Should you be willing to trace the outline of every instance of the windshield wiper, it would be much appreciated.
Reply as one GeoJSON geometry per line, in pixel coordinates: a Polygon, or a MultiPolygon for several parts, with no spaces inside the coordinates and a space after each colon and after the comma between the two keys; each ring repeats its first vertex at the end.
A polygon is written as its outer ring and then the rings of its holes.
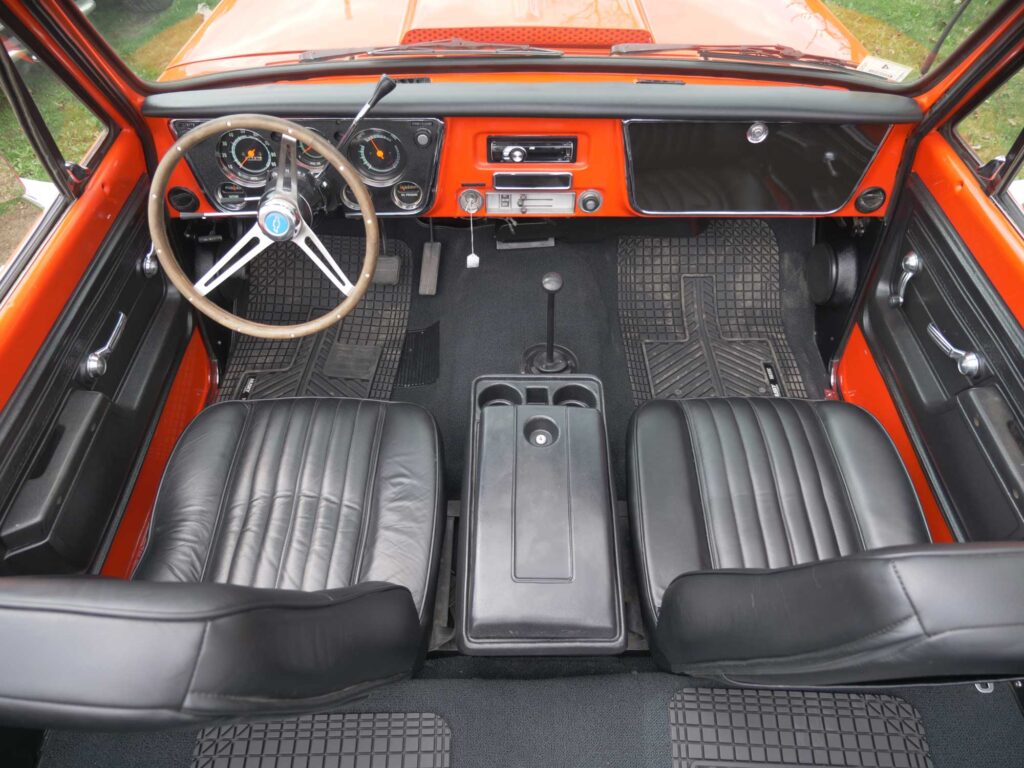
{"type": "Polygon", "coordinates": [[[704,60],[721,59],[746,59],[750,60],[771,59],[801,63],[808,63],[847,70],[853,68],[851,63],[841,59],[823,55],[807,53],[787,45],[715,45],[659,43],[626,43],[613,46],[610,50],[612,56],[691,51],[704,60]]]}
{"type": "Polygon", "coordinates": [[[363,56],[386,56],[412,54],[427,54],[450,53],[469,54],[562,57],[564,52],[556,49],[536,47],[528,45],[496,43],[475,41],[455,37],[441,40],[385,46],[309,50],[300,54],[299,60],[303,62],[315,62],[363,56]]]}

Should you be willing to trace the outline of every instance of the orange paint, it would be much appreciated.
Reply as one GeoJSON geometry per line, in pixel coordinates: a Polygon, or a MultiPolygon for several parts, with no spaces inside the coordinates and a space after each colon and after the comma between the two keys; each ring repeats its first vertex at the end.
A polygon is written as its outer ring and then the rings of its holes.
{"type": "Polygon", "coordinates": [[[859,406],[871,412],[883,426],[893,441],[906,467],[923,509],[927,525],[933,542],[942,543],[955,541],[921,466],[920,461],[875,360],[859,326],[855,326],[844,350],[837,369],[837,384],[841,399],[859,406]]]}
{"type": "MultiPolygon", "coordinates": [[[[492,188],[492,174],[498,172],[560,171],[573,173],[573,188],[577,190],[596,189],[604,196],[604,203],[599,211],[591,216],[633,216],[629,205],[626,184],[626,166],[621,121],[604,119],[462,118],[447,119],[441,156],[435,203],[427,215],[447,217],[466,216],[457,203],[457,196],[466,184],[482,184],[481,191],[492,188]],[[488,162],[487,139],[491,135],[578,136],[577,162],[569,164],[522,163],[514,165],[488,162]]],[[[548,214],[528,214],[544,217],[548,214]]]]}
{"type": "Polygon", "coordinates": [[[933,133],[922,139],[914,164],[913,169],[923,181],[996,289],[1020,323],[1024,323],[1024,238],[982,188],[974,174],[941,134],[933,133]]]}
{"type": "Polygon", "coordinates": [[[7,402],[34,358],[103,242],[116,217],[120,214],[136,184],[145,172],[140,143],[135,135],[125,129],[115,140],[90,181],[84,194],[74,202],[0,304],[0,359],[4,360],[0,372],[0,408],[7,402]]]}
{"type": "Polygon", "coordinates": [[[210,400],[213,394],[212,369],[207,351],[197,329],[192,335],[173,381],[153,436],[121,521],[101,570],[102,575],[128,579],[140,558],[147,536],[152,509],[163,473],[174,447],[185,428],[210,400]]]}

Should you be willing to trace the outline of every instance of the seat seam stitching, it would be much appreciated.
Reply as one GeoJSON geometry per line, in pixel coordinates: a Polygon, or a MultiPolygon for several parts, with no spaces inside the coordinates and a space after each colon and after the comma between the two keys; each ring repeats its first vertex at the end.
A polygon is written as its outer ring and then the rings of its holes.
{"type": "MultiPolygon", "coordinates": [[[[239,552],[242,537],[251,511],[254,486],[258,467],[261,461],[266,444],[271,419],[269,413],[264,424],[255,461],[254,468],[249,479],[249,487],[246,493],[247,503],[241,522],[239,533],[232,547],[226,578],[227,583],[233,583],[232,578],[239,552]]],[[[257,409],[254,405],[251,410],[255,414],[257,409]]]]}
{"type": "Polygon", "coordinates": [[[772,406],[783,434],[783,443],[789,455],[793,469],[796,485],[799,490],[803,514],[810,534],[810,540],[815,560],[821,560],[822,558],[817,535],[806,493],[799,471],[792,438],[789,429],[784,421],[781,407],[773,401],[772,406]]]}
{"type": "MultiPolygon", "coordinates": [[[[284,539],[280,553],[274,584],[275,589],[280,588],[281,577],[286,567],[286,561],[296,523],[296,513],[299,500],[304,497],[302,490],[302,480],[310,445],[310,440],[319,407],[319,401],[314,401],[313,408],[305,433],[300,462],[297,469],[295,485],[286,533],[284,539]]],[[[321,485],[322,487],[323,476],[321,476],[321,485]]]]}
{"type": "Polygon", "coordinates": [[[702,443],[693,428],[686,408],[682,402],[676,402],[682,414],[694,450],[693,452],[696,463],[696,473],[700,498],[701,513],[705,523],[710,564],[712,569],[719,569],[719,559],[717,555],[717,544],[715,534],[709,520],[706,500],[702,443]]]}
{"type": "Polygon", "coordinates": [[[242,447],[245,443],[245,438],[250,429],[250,419],[255,411],[254,407],[246,404],[242,406],[245,410],[245,416],[239,435],[238,441],[233,452],[217,509],[213,532],[201,570],[199,579],[200,583],[205,582],[207,571],[219,538],[225,513],[225,503],[233,478],[239,456],[242,452],[242,447]]]}
{"type": "Polygon", "coordinates": [[[366,481],[362,508],[360,532],[357,549],[357,556],[354,560],[349,583],[358,583],[358,579],[361,572],[371,525],[371,517],[373,513],[374,491],[379,462],[379,455],[384,423],[387,412],[387,406],[381,406],[378,411],[374,437],[371,447],[370,464],[366,481]]]}
{"type": "MultiPolygon", "coordinates": [[[[295,411],[295,401],[292,401],[287,419],[284,436],[278,453],[277,470],[274,474],[274,479],[266,519],[261,531],[259,544],[254,551],[253,569],[247,583],[254,587],[258,579],[262,557],[268,533],[273,523],[275,502],[278,498],[278,492],[282,475],[282,462],[295,411]]],[[[250,504],[252,499],[250,494],[250,504]]]]}
{"type": "Polygon", "coordinates": [[[829,532],[834,543],[837,556],[843,556],[837,535],[836,522],[831,509],[828,504],[821,473],[821,465],[815,453],[813,443],[799,408],[793,403],[789,403],[798,423],[812,461],[814,465],[814,474],[821,497],[822,503],[828,523],[829,532]]]}
{"type": "MultiPolygon", "coordinates": [[[[333,565],[340,545],[339,536],[343,526],[343,520],[345,512],[345,505],[346,497],[349,491],[348,474],[350,467],[356,433],[358,429],[359,417],[364,401],[358,401],[352,423],[352,427],[350,431],[341,492],[339,497],[338,516],[333,536],[333,543],[329,560],[324,575],[323,589],[326,589],[333,569],[333,565]]],[[[350,579],[345,586],[351,586],[350,579]]]]}
{"type": "Polygon", "coordinates": [[[859,543],[862,551],[866,551],[868,548],[853,501],[844,472],[831,438],[831,434],[824,422],[817,408],[812,405],[811,410],[821,427],[830,451],[843,492],[844,497],[848,505],[850,517],[859,543]]]}
{"type": "Polygon", "coordinates": [[[643,502],[644,496],[642,478],[639,472],[640,460],[639,456],[641,443],[636,437],[638,429],[636,418],[631,426],[634,450],[630,452],[630,461],[633,468],[633,475],[636,479],[637,505],[637,515],[638,539],[642,556],[637,558],[639,567],[642,572],[642,582],[647,588],[646,598],[653,616],[656,621],[660,613],[660,605],[656,606],[654,602],[654,592],[650,572],[648,566],[646,528],[643,511],[645,507],[643,502]]]}
{"type": "Polygon", "coordinates": [[[300,574],[300,590],[305,588],[310,556],[316,542],[316,533],[324,500],[324,487],[328,472],[328,462],[337,424],[337,417],[341,407],[340,401],[335,404],[335,410],[331,422],[331,426],[325,446],[323,463],[324,467],[321,477],[320,486],[317,496],[318,501],[310,531],[310,537],[300,574]]]}
{"type": "Polygon", "coordinates": [[[192,672],[178,708],[184,709],[187,699],[193,692],[193,687],[196,680],[203,651],[206,641],[210,625],[213,621],[209,619],[203,623],[203,629],[195,655],[192,672]]]}
{"type": "MultiPolygon", "coordinates": [[[[761,546],[767,567],[771,567],[763,521],[761,515],[761,509],[754,485],[753,470],[746,444],[743,437],[734,401],[730,398],[725,401],[737,431],[752,493],[755,510],[755,516],[760,534],[761,546]]],[[[733,502],[734,518],[736,522],[737,538],[741,543],[741,554],[743,551],[739,517],[736,511],[736,506],[733,502]]]]}
{"type": "Polygon", "coordinates": [[[772,475],[772,481],[779,510],[779,519],[786,539],[787,549],[790,555],[790,564],[796,564],[797,560],[793,542],[780,493],[778,479],[778,472],[771,448],[759,414],[756,407],[750,406],[763,443],[772,475]]]}
{"type": "Polygon", "coordinates": [[[923,634],[927,637],[932,637],[925,627],[917,607],[910,595],[897,566],[896,561],[890,559],[889,565],[898,582],[905,597],[923,634]]]}

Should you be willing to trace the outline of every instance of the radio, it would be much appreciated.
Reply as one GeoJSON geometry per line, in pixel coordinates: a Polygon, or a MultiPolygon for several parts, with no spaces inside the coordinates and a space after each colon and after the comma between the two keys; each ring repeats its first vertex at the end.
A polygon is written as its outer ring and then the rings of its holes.
{"type": "Polygon", "coordinates": [[[577,139],[573,137],[493,137],[488,138],[488,160],[493,163],[573,163],[576,159],[577,139]]]}

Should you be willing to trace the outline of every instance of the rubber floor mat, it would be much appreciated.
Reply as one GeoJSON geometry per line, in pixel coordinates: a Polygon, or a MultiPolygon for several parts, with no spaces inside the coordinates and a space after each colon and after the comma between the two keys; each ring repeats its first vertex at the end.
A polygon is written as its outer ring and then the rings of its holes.
{"type": "Polygon", "coordinates": [[[714,396],[809,396],[784,330],[781,278],[781,256],[778,243],[768,223],[755,220],[714,220],[700,235],[688,238],[620,237],[618,265],[618,308],[635,404],[654,398],[677,399],[714,396]]]}
{"type": "Polygon", "coordinates": [[[740,689],[690,688],[676,692],[669,704],[673,768],[753,768],[762,766],[780,768],[822,766],[913,768],[929,768],[932,764],[923,725],[916,709],[905,700],[887,695],[740,689]]]}
{"type": "Polygon", "coordinates": [[[285,721],[232,725],[205,729],[198,734],[193,755],[192,768],[297,768],[301,766],[324,768],[449,768],[451,761],[451,731],[444,719],[429,713],[319,714],[285,721]]]}
{"type": "MultiPolygon", "coordinates": [[[[382,246],[382,255],[399,256],[401,263],[400,278],[395,285],[372,284],[360,304],[340,323],[312,336],[291,340],[265,340],[235,334],[221,388],[220,399],[260,399],[307,395],[389,399],[394,386],[406,333],[412,285],[410,250],[402,241],[389,240],[382,246]]],[[[336,306],[342,295],[300,250],[290,245],[273,245],[253,261],[249,268],[248,299],[238,311],[254,321],[276,324],[304,322],[336,306]]],[[[357,276],[364,254],[365,242],[362,238],[324,235],[320,238],[349,277],[357,276]]]]}

